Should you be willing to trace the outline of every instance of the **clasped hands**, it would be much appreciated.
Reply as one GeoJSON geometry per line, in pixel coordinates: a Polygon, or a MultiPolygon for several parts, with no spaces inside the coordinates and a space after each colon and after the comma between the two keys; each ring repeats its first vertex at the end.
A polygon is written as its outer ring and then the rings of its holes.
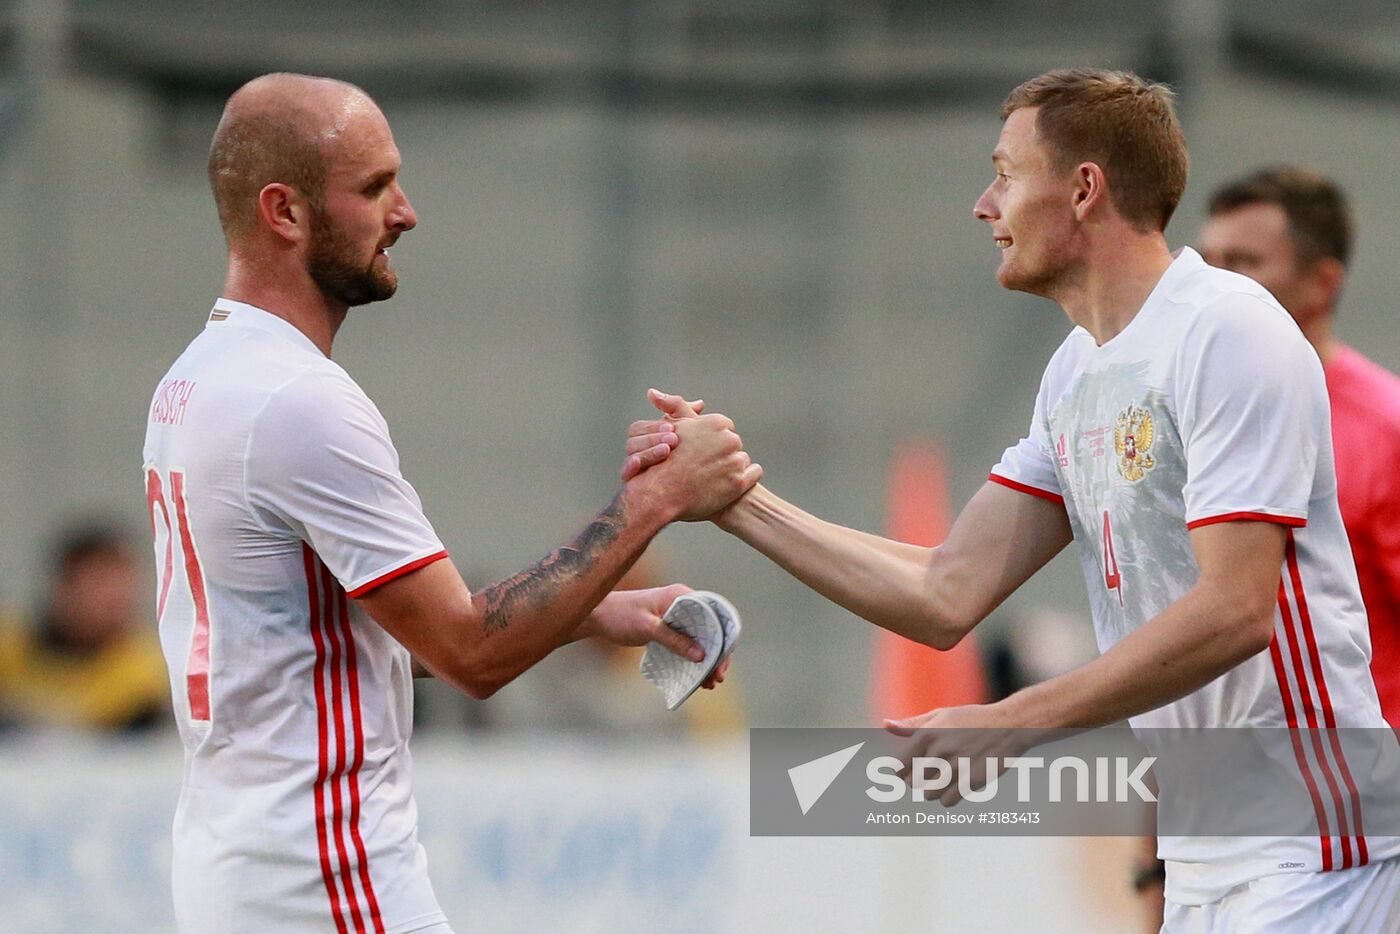
{"type": "MultiPolygon", "coordinates": [[[[631,489],[643,488],[648,499],[663,504],[667,520],[698,521],[713,518],[750,490],[762,475],[762,467],[751,462],[730,419],[719,414],[703,415],[704,401],[692,402],[652,390],[648,396],[667,417],[633,423],[626,446],[627,454],[621,478],[631,489]]],[[[662,587],[613,591],[604,598],[574,634],[576,638],[597,637],[618,645],[639,646],[655,642],[698,663],[705,653],[693,639],[665,625],[662,618],[674,599],[692,589],[682,583],[662,587]]],[[[724,681],[730,659],[724,660],[702,685],[709,690],[724,681]]]]}
{"type": "Polygon", "coordinates": [[[628,484],[652,473],[667,497],[673,498],[678,520],[687,521],[712,520],[755,486],[763,474],[762,466],[751,462],[731,419],[719,414],[704,415],[704,400],[689,401],[680,396],[649,389],[648,400],[663,414],[660,418],[634,421],[629,428],[625,460],[621,472],[622,480],[628,484]]]}
{"type": "MultiPolygon", "coordinates": [[[[719,414],[703,415],[704,401],[690,401],[650,389],[648,396],[665,417],[631,424],[621,479],[630,486],[645,486],[667,506],[668,514],[680,521],[699,521],[715,517],[752,489],[762,475],[762,467],[751,462],[730,419],[719,414]]],[[[680,583],[664,587],[610,593],[579,629],[577,636],[597,636],[619,645],[642,645],[655,641],[695,662],[703,659],[703,651],[692,639],[666,626],[661,619],[673,599],[692,589],[680,583]]],[[[709,690],[723,682],[731,659],[726,659],[702,685],[709,690]]]]}

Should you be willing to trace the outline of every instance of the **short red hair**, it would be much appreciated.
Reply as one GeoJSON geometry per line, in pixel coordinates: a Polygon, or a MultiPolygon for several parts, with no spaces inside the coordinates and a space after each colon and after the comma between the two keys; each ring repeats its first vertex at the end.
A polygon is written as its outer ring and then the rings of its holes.
{"type": "Polygon", "coordinates": [[[1064,172],[1085,161],[1098,163],[1108,179],[1112,203],[1121,216],[1141,231],[1164,231],[1185,190],[1189,165],[1185,139],[1175,111],[1173,91],[1164,84],[1150,82],[1130,72],[1077,68],[1054,70],[1024,82],[1010,93],[1002,107],[1003,120],[1022,108],[1037,108],[1036,128],[1051,151],[1056,168],[1064,172]]]}

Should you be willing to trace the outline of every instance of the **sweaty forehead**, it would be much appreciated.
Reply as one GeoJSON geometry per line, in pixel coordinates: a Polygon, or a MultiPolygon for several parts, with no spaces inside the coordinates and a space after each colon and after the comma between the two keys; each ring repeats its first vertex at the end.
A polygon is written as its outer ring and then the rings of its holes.
{"type": "Polygon", "coordinates": [[[338,93],[330,94],[321,102],[324,114],[323,123],[319,130],[322,140],[328,144],[357,131],[373,125],[377,116],[382,122],[382,115],[377,106],[369,97],[355,89],[348,89],[338,93]]]}
{"type": "Polygon", "coordinates": [[[387,121],[377,106],[368,98],[361,96],[357,99],[347,99],[337,110],[322,135],[331,175],[371,173],[398,168],[399,154],[387,121]]]}

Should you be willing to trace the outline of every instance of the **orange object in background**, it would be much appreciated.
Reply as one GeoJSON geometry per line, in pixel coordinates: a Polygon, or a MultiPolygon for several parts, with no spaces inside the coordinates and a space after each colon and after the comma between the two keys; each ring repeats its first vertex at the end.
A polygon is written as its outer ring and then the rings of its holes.
{"type": "MultiPolygon", "coordinates": [[[[986,702],[988,686],[974,635],[968,635],[952,651],[940,651],[879,628],[875,634],[874,659],[870,703],[876,722],[923,713],[938,707],[986,702]]],[[[938,446],[926,440],[903,444],[896,450],[890,468],[887,507],[887,534],[895,540],[932,547],[944,539],[951,523],[945,460],[938,446]]]]}

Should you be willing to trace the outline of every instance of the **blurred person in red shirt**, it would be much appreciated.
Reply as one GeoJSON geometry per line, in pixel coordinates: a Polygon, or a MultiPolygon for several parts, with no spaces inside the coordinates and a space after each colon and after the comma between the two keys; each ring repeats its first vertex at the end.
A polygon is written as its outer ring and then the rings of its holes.
{"type": "Polygon", "coordinates": [[[1274,166],[1229,182],[1214,193],[1209,202],[1209,217],[1198,237],[1198,250],[1209,264],[1241,273],[1263,285],[1293,317],[1322,360],[1330,402],[1339,505],[1351,545],[1370,626],[1372,653],[1371,668],[1385,718],[1394,727],[1400,727],[1400,472],[1394,468],[1400,461],[1400,378],[1335,338],[1334,321],[1352,247],[1354,226],[1345,195],[1333,181],[1320,173],[1292,166],[1274,166]]]}
{"type": "Polygon", "coordinates": [[[51,579],[46,598],[31,622],[12,617],[0,618],[0,725],[21,728],[62,728],[98,732],[137,731],[157,725],[167,718],[170,701],[165,666],[152,622],[142,613],[140,601],[141,571],[126,539],[116,528],[92,523],[61,534],[53,553],[51,579]]]}

